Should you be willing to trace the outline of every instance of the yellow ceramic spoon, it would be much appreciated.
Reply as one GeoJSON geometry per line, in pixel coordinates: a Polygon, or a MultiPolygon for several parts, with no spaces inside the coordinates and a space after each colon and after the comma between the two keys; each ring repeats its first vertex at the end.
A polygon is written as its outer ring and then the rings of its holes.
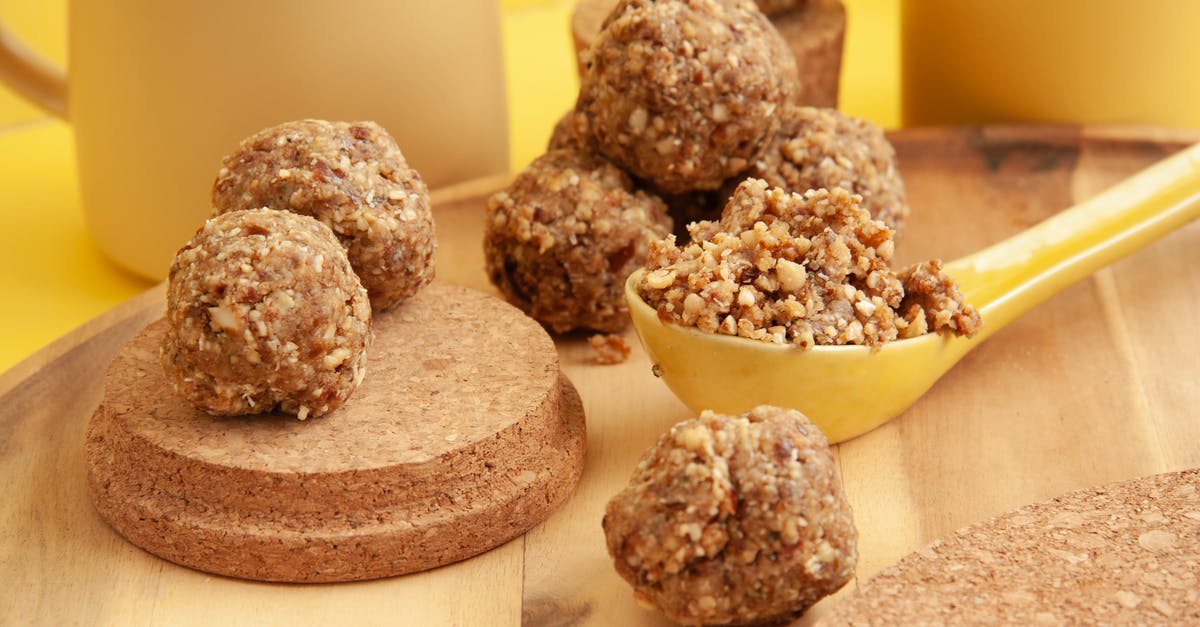
{"type": "Polygon", "coordinates": [[[983,318],[983,330],[971,339],[932,334],[888,343],[876,351],[860,346],[820,346],[807,350],[730,336],[704,333],[689,327],[660,322],[656,314],[635,292],[641,270],[627,280],[626,293],[634,325],[658,373],[679,398],[695,411],[706,409],[735,414],[762,403],[798,408],[823,429],[831,442],[843,441],[869,431],[904,411],[968,352],[1011,321],[1064,288],[1200,216],[1200,147],[1199,143],[1140,172],[1099,195],[1002,242],[946,265],[945,270],[957,280],[968,302],[977,307],[983,318]]]}

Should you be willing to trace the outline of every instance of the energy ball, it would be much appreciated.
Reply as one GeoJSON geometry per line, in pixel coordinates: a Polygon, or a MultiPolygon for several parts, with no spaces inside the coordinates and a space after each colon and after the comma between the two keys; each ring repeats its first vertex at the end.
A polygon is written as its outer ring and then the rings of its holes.
{"type": "Polygon", "coordinates": [[[436,242],[427,188],[417,172],[408,166],[394,139],[380,126],[372,122],[330,122],[316,119],[284,123],[264,130],[244,140],[237,151],[225,158],[211,194],[216,213],[263,207],[290,211],[314,217],[330,227],[346,248],[352,265],[368,291],[372,307],[378,312],[393,308],[433,279],[436,242]]]}
{"type": "Polygon", "coordinates": [[[547,151],[520,174],[507,189],[488,199],[484,247],[486,267],[490,280],[508,300],[554,332],[561,333],[580,328],[613,333],[627,326],[629,319],[623,289],[626,278],[643,263],[651,242],[669,233],[671,223],[661,200],[634,189],[630,177],[602,157],[565,150],[547,151]]]}
{"type": "Polygon", "coordinates": [[[632,585],[639,600],[653,605],[673,620],[685,624],[746,624],[772,622],[794,617],[847,582],[855,569],[857,532],[836,473],[834,460],[825,436],[801,412],[763,405],[737,417],[707,412],[676,425],[642,457],[628,486],[609,502],[602,522],[608,547],[618,573],[632,585]]]}
{"type": "Polygon", "coordinates": [[[591,134],[590,127],[586,114],[573,109],[560,118],[554,127],[547,146],[547,152],[555,150],[566,149],[584,153],[592,153],[597,152],[594,139],[591,134]]]}
{"type": "Polygon", "coordinates": [[[239,415],[281,410],[302,419],[325,414],[341,406],[363,380],[371,334],[371,311],[366,290],[352,269],[344,248],[328,227],[308,216],[263,208],[230,212],[212,217],[178,253],[169,271],[166,315],[167,329],[160,357],[167,379],[185,399],[202,411],[217,415],[239,415]]]}
{"type": "MultiPolygon", "coordinates": [[[[634,188],[659,198],[666,204],[668,214],[673,222],[675,235],[680,238],[688,238],[686,226],[695,221],[719,218],[722,205],[718,204],[723,198],[718,190],[688,191],[676,194],[666,193],[644,180],[634,179],[634,188]]],[[[591,135],[587,116],[577,110],[572,110],[559,119],[553,130],[547,146],[548,151],[564,149],[587,154],[599,152],[591,135]]]]}
{"type": "MultiPolygon", "coordinates": [[[[895,150],[879,127],[865,120],[846,115],[835,110],[790,104],[781,111],[781,127],[761,157],[751,167],[743,178],[757,178],[765,180],[771,185],[799,193],[812,189],[841,187],[862,197],[862,206],[873,217],[899,233],[910,211],[905,199],[905,188],[896,166],[895,150]]],[[[726,186],[731,191],[740,180],[735,180],[726,186]]]]}
{"type": "Polygon", "coordinates": [[[778,127],[778,113],[797,88],[797,65],[788,45],[751,0],[622,0],[609,16],[587,54],[576,108],[587,116],[592,135],[603,154],[635,176],[647,180],[666,193],[716,189],[729,178],[745,170],[759,156],[778,127]]]}

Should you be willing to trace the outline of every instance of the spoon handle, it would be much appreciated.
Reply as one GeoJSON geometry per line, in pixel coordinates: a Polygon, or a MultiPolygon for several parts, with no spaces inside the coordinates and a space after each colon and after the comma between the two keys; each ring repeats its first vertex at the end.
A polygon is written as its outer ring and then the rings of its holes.
{"type": "Polygon", "coordinates": [[[967,301],[979,309],[984,319],[984,328],[976,340],[980,341],[1035,306],[1077,281],[1114,262],[1137,251],[1166,234],[1200,216],[1200,144],[1196,144],[1134,175],[1090,199],[1047,219],[1031,228],[981,251],[947,264],[946,271],[958,281],[967,301]]]}

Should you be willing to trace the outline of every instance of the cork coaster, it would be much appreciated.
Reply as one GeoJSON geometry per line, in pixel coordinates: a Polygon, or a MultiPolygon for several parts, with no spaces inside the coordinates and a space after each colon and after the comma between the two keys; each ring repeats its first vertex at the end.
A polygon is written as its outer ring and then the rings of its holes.
{"type": "Polygon", "coordinates": [[[1200,468],[1076,492],[1047,502],[1028,506],[957,532],[951,539],[936,542],[876,575],[817,624],[824,625],[983,624],[1200,624],[1200,468]]]}
{"type": "MultiPolygon", "coordinates": [[[[805,105],[836,108],[838,101],[838,93],[846,20],[845,6],[841,0],[809,0],[800,7],[771,17],[772,22],[791,48],[798,65],[801,87],[797,102],[805,105]]],[[[588,49],[596,37],[601,25],[619,0],[578,0],[571,15],[571,28],[579,75],[583,73],[582,52],[588,49]]]]}
{"type": "Polygon", "coordinates": [[[163,376],[157,357],[165,322],[153,322],[125,346],[106,373],[104,398],[89,422],[86,446],[88,481],[94,504],[103,518],[129,541],[162,558],[197,569],[248,579],[294,582],[331,582],[376,578],[429,569],[486,551],[531,529],[563,503],[578,483],[584,462],[585,428],[581,399],[560,371],[555,345],[539,325],[499,299],[436,281],[396,310],[376,317],[366,380],[343,408],[303,422],[286,415],[215,417],[196,411],[176,395],[163,376]]]}

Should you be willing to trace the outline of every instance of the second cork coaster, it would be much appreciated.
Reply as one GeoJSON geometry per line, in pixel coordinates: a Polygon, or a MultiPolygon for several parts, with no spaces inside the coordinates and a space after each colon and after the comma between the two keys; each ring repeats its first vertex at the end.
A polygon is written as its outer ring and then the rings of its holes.
{"type": "Polygon", "coordinates": [[[999,624],[1199,624],[1200,615],[1200,469],[1148,477],[1077,492],[1046,502],[1030,505],[964,529],[909,556],[873,577],[819,621],[820,625],[999,624]]]}
{"type": "Polygon", "coordinates": [[[103,400],[89,423],[86,446],[87,481],[100,516],[131,542],[167,560],[205,571],[249,579],[292,582],[330,582],[378,578],[432,568],[478,554],[522,534],[546,518],[566,500],[582,476],[586,429],[580,398],[560,370],[554,343],[538,324],[498,299],[460,287],[434,282],[396,310],[376,316],[367,377],[345,406],[329,414],[302,422],[288,415],[213,417],[198,411],[176,396],[163,375],[158,356],[165,322],[153,322],[125,346],[107,372],[103,400]]]}

